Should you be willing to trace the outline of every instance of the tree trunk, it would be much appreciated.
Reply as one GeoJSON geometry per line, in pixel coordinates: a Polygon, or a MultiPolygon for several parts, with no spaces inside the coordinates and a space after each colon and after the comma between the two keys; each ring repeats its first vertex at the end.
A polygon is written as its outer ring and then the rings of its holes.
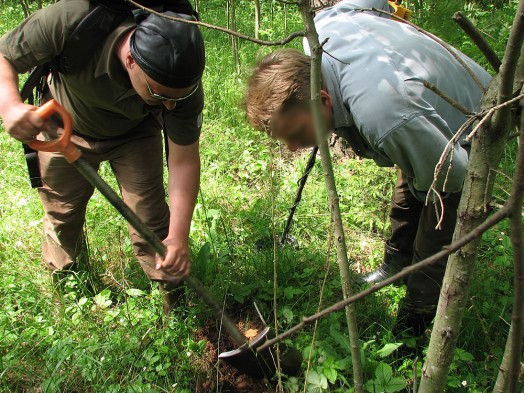
{"type": "MultiPolygon", "coordinates": [[[[518,391],[519,377],[521,366],[521,361],[523,328],[522,315],[524,311],[524,259],[522,221],[522,199],[524,179],[524,135],[521,130],[524,130],[524,113],[521,112],[519,142],[519,151],[516,163],[516,172],[510,199],[513,207],[511,210],[511,236],[514,253],[514,264],[515,268],[514,283],[515,291],[514,298],[515,298],[511,325],[508,335],[503,358],[499,370],[493,393],[498,393],[518,391]]],[[[524,100],[521,100],[521,109],[524,108],[524,100]]]]}
{"type": "MultiPolygon", "coordinates": [[[[454,352],[466,304],[480,238],[468,244],[449,258],[441,292],[435,322],[432,333],[419,391],[423,393],[444,391],[447,376],[454,352]]],[[[507,106],[499,110],[492,119],[483,125],[473,140],[468,168],[461,200],[458,210],[458,220],[454,235],[453,241],[459,239],[483,222],[488,214],[488,204],[492,194],[495,171],[499,164],[511,126],[515,124],[515,120],[511,116],[511,107],[507,106]]],[[[523,77],[524,69],[524,58],[517,67],[517,60],[521,52],[524,34],[521,26],[524,15],[524,2],[521,2],[509,40],[500,74],[493,80],[483,101],[483,108],[492,107],[494,102],[491,97],[495,96],[498,104],[505,102],[513,96],[515,76],[519,79],[523,77]]]]}
{"type": "MultiPolygon", "coordinates": [[[[232,36],[232,47],[235,64],[236,72],[240,74],[240,60],[238,42],[238,37],[236,36],[232,36]]],[[[235,1],[237,0],[230,0],[230,28],[234,31],[236,31],[236,18],[235,1]]]]}
{"type": "Polygon", "coordinates": [[[26,1],[28,0],[20,0],[20,3],[23,9],[24,14],[26,18],[30,15],[30,11],[28,2],[26,1]]]}
{"type": "MultiPolygon", "coordinates": [[[[312,111],[315,124],[315,130],[318,142],[330,203],[331,216],[334,223],[337,251],[337,258],[339,266],[343,296],[345,300],[351,295],[350,274],[345,238],[340,209],[329,149],[326,137],[326,126],[322,112],[320,94],[322,48],[318,40],[318,35],[314,24],[312,11],[308,0],[301,0],[300,7],[312,56],[311,65],[311,89],[312,111]]],[[[345,307],[350,342],[353,370],[354,392],[363,393],[363,379],[358,329],[354,305],[349,305],[345,307]]]]}
{"type": "Polygon", "coordinates": [[[283,6],[284,16],[284,35],[287,35],[287,6],[284,2],[283,6]]]}
{"type": "Polygon", "coordinates": [[[260,21],[260,0],[254,0],[255,10],[255,38],[259,39],[260,21]]]}

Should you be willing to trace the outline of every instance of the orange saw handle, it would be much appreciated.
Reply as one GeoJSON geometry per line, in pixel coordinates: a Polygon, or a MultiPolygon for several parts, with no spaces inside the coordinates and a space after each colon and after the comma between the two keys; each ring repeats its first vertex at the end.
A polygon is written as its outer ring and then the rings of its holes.
{"type": "Polygon", "coordinates": [[[47,120],[55,113],[59,114],[62,119],[64,132],[59,138],[49,141],[44,141],[36,140],[30,143],[28,146],[37,151],[54,152],[62,153],[68,162],[72,163],[80,159],[81,153],[77,147],[71,142],[72,130],[72,118],[68,111],[59,104],[55,99],[52,99],[37,109],[36,112],[42,119],[47,120]]]}

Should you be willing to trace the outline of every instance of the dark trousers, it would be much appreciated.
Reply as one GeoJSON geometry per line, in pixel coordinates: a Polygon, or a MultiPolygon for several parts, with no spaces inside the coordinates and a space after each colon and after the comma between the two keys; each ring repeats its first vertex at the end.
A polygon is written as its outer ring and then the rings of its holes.
{"type": "MultiPolygon", "coordinates": [[[[410,191],[404,174],[399,171],[392,202],[390,216],[392,231],[389,244],[403,254],[413,254],[412,264],[420,261],[442,250],[443,247],[451,243],[457,216],[457,210],[461,194],[457,193],[449,194],[443,199],[443,212],[439,200],[434,203],[429,200],[427,205],[415,198],[410,191]],[[438,219],[443,213],[443,218],[440,228],[436,229],[438,219]]],[[[407,292],[406,301],[416,312],[434,312],[438,302],[440,290],[447,263],[447,258],[443,258],[432,265],[410,275],[407,282],[407,292]]]]}

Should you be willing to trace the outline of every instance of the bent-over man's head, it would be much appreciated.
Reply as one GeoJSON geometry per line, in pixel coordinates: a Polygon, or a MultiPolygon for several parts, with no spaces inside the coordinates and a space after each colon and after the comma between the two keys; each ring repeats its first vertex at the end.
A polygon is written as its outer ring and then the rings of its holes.
{"type": "MultiPolygon", "coordinates": [[[[310,83],[310,57],[294,49],[282,49],[267,55],[259,61],[248,81],[247,89],[244,99],[244,106],[248,122],[256,129],[267,133],[272,137],[283,141],[292,150],[317,145],[310,107],[311,100],[310,83]]],[[[329,127],[332,118],[331,105],[331,99],[326,90],[322,88],[321,95],[323,113],[329,127]]]]}

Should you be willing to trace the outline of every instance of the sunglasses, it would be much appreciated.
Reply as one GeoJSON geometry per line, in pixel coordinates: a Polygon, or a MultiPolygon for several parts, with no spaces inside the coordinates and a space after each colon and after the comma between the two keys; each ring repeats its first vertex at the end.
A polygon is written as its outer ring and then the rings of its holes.
{"type": "Polygon", "coordinates": [[[148,90],[151,97],[156,100],[169,103],[174,103],[182,101],[192,96],[198,90],[200,83],[198,82],[190,93],[184,96],[176,98],[166,97],[156,93],[152,91],[147,79],[146,75],[142,69],[141,71],[142,73],[148,90]]]}

